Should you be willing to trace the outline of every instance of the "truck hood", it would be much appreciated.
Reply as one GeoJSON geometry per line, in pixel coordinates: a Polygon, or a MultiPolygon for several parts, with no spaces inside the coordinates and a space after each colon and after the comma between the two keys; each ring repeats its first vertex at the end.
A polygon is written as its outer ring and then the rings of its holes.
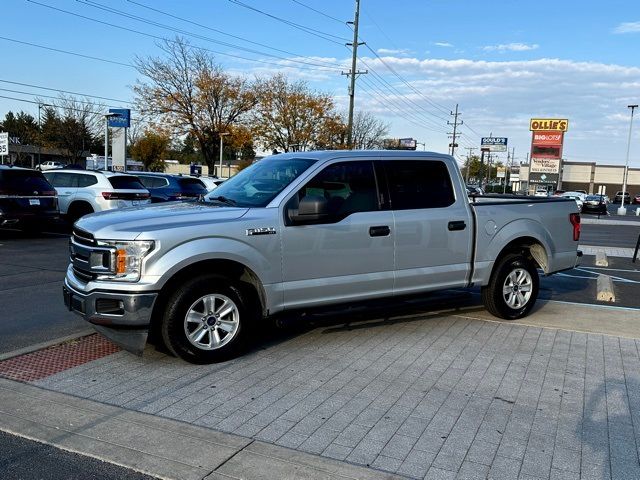
{"type": "Polygon", "coordinates": [[[191,226],[230,221],[240,218],[247,212],[248,208],[228,207],[223,207],[194,202],[168,202],[170,203],[156,204],[99,212],[84,217],[75,223],[77,227],[93,234],[96,239],[134,240],[142,234],[148,233],[150,239],[156,238],[155,232],[191,226]]]}

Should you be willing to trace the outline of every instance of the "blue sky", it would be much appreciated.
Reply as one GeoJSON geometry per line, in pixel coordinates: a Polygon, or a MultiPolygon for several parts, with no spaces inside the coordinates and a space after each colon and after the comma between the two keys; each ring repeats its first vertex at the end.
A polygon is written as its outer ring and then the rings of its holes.
{"type": "MultiPolygon", "coordinates": [[[[523,2],[512,0],[407,1],[361,0],[360,38],[368,44],[360,49],[359,69],[371,72],[358,80],[356,108],[370,111],[390,124],[392,136],[416,138],[431,150],[443,151],[447,149],[448,113],[458,102],[464,123],[460,147],[478,147],[480,135],[506,136],[521,161],[530,147],[529,117],[568,117],[571,125],[565,141],[565,157],[570,160],[624,163],[629,115],[626,104],[640,102],[640,2],[629,0],[599,1],[585,0],[523,2]]],[[[0,75],[0,95],[28,100],[57,93],[5,82],[10,81],[131,101],[131,88],[139,74],[129,66],[102,62],[18,43],[26,42],[128,64],[137,56],[159,55],[155,37],[174,37],[176,32],[97,8],[106,7],[182,30],[192,44],[215,51],[216,60],[230,71],[252,77],[282,71],[294,79],[306,79],[312,88],[332,93],[341,109],[347,107],[346,80],[339,69],[349,69],[349,52],[343,44],[352,36],[351,30],[339,21],[353,17],[354,3],[350,0],[214,0],[204,1],[132,0],[3,0],[2,9],[3,71],[0,75]],[[314,30],[305,32],[255,11],[251,7],[314,30]],[[86,16],[146,34],[139,34],[78,17],[86,16]],[[187,23],[144,6],[201,24],[187,23]],[[73,12],[64,13],[42,5],[73,12]]],[[[38,112],[34,104],[0,98],[0,116],[10,109],[38,112]]],[[[632,142],[631,166],[640,167],[640,120],[632,142]]],[[[110,101],[109,106],[123,106],[127,104],[110,101]]]]}

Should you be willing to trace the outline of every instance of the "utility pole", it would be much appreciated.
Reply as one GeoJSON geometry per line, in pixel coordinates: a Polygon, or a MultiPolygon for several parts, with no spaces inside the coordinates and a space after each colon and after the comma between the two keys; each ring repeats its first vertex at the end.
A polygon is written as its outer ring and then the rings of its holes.
{"type": "Polygon", "coordinates": [[[358,36],[359,15],[360,7],[360,0],[355,0],[355,13],[353,22],[347,22],[347,24],[352,24],[354,32],[353,43],[347,43],[346,45],[352,47],[352,61],[351,70],[348,72],[341,72],[342,75],[350,76],[349,99],[348,127],[347,134],[347,141],[348,149],[352,149],[353,117],[354,111],[355,89],[355,81],[357,76],[361,74],[367,74],[369,71],[357,71],[357,47],[364,44],[364,42],[358,43],[358,36]]]}
{"type": "Polygon", "coordinates": [[[471,158],[473,154],[473,151],[477,148],[473,147],[466,147],[464,148],[468,150],[467,159],[466,174],[465,183],[468,184],[469,182],[469,174],[471,163],[471,158]]]}
{"type": "Polygon", "coordinates": [[[453,156],[455,152],[455,147],[457,146],[456,142],[457,138],[457,126],[463,124],[463,121],[458,122],[458,116],[461,115],[458,111],[458,104],[456,104],[455,113],[450,111],[450,115],[454,116],[454,123],[448,121],[447,124],[453,126],[453,133],[449,133],[452,139],[451,150],[450,154],[453,156]]]}

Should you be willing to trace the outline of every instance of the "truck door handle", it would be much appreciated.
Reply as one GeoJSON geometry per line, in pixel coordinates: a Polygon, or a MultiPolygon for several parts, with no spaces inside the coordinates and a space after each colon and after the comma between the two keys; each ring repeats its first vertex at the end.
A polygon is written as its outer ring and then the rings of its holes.
{"type": "Polygon", "coordinates": [[[369,234],[371,237],[386,236],[390,235],[390,228],[387,226],[373,226],[369,228],[369,234]]]}
{"type": "Polygon", "coordinates": [[[448,230],[451,231],[463,230],[467,227],[465,221],[452,221],[448,223],[448,230]]]}

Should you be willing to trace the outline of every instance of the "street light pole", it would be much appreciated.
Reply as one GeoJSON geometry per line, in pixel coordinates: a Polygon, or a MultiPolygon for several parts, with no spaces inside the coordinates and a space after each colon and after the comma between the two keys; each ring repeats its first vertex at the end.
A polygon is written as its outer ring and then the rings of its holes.
{"type": "Polygon", "coordinates": [[[624,206],[624,201],[627,184],[628,166],[629,161],[630,145],[632,132],[632,128],[634,113],[635,108],[639,108],[637,104],[633,105],[627,105],[631,110],[629,131],[628,138],[628,142],[627,146],[625,167],[623,177],[623,184],[621,205],[617,212],[620,215],[626,215],[626,209],[624,206]]]}
{"type": "Polygon", "coordinates": [[[220,138],[220,143],[219,164],[219,178],[222,178],[222,171],[223,151],[223,136],[231,135],[227,132],[223,132],[219,134],[220,138]]]}

